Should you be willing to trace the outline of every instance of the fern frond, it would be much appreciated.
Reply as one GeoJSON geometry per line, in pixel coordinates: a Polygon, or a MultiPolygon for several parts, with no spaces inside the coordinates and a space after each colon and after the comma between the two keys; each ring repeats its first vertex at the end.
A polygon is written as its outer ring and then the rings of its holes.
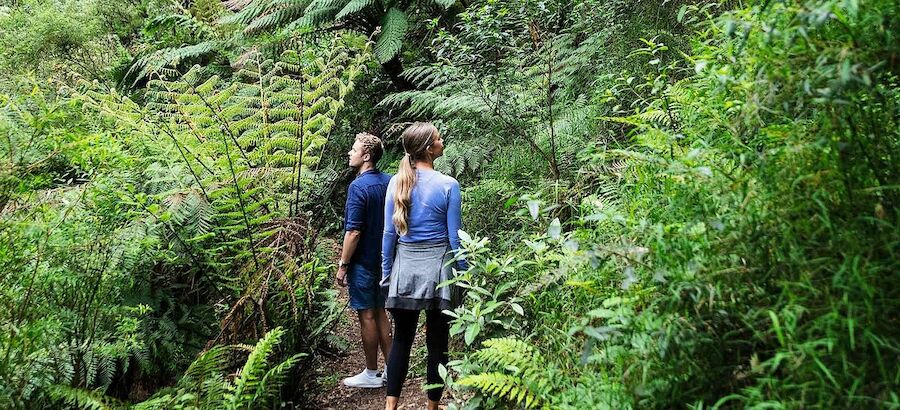
{"type": "Polygon", "coordinates": [[[409,68],[403,71],[401,75],[409,81],[417,85],[419,89],[431,89],[449,82],[453,79],[451,73],[447,70],[445,66],[435,65],[427,65],[409,68]]]}
{"type": "Polygon", "coordinates": [[[477,389],[488,395],[500,397],[518,404],[524,404],[526,408],[532,408],[541,406],[541,402],[525,385],[520,378],[496,372],[470,375],[464,377],[457,381],[457,384],[472,387],[477,389]]]}
{"type": "Polygon", "coordinates": [[[335,20],[341,20],[350,15],[357,13],[367,7],[374,4],[374,0],[351,0],[335,15],[335,20]]]}
{"type": "Polygon", "coordinates": [[[292,5],[277,9],[268,11],[264,14],[254,19],[245,27],[244,32],[251,35],[276,27],[282,26],[287,23],[298,19],[303,16],[306,5],[302,3],[298,4],[292,5]]]}
{"type": "Polygon", "coordinates": [[[215,40],[209,40],[197,44],[180,47],[165,48],[148,55],[138,58],[131,66],[124,77],[133,79],[131,86],[133,86],[153,72],[155,72],[167,66],[173,66],[178,64],[184,60],[196,58],[210,54],[218,48],[219,42],[215,40]]]}
{"type": "Polygon", "coordinates": [[[273,6],[274,0],[246,0],[239,0],[242,2],[247,2],[246,4],[236,3],[233,4],[227,3],[226,7],[233,9],[237,7],[241,7],[236,13],[223,16],[216,22],[221,25],[235,24],[246,25],[264,13],[268,9],[273,6]]]}
{"type": "Polygon", "coordinates": [[[208,379],[223,372],[227,364],[227,354],[230,352],[228,347],[219,345],[212,348],[201,354],[198,358],[193,361],[179,381],[178,386],[185,389],[198,390],[203,382],[208,379]]]}
{"type": "Polygon", "coordinates": [[[295,367],[298,362],[308,355],[301,353],[292,356],[270,369],[264,376],[255,393],[253,402],[255,406],[266,406],[270,403],[271,399],[276,397],[280,389],[284,383],[288,372],[295,367]]]}
{"type": "Polygon", "coordinates": [[[161,394],[157,393],[154,397],[131,406],[129,410],[162,410],[174,408],[177,402],[180,397],[174,397],[170,394],[161,394]]]}
{"type": "Polygon", "coordinates": [[[234,389],[231,400],[232,404],[244,403],[248,403],[248,399],[252,400],[256,393],[265,374],[265,368],[269,358],[275,346],[279,343],[284,331],[280,326],[271,331],[258,341],[253,350],[249,356],[238,377],[234,382],[234,389]]]}
{"type": "Polygon", "coordinates": [[[380,63],[385,63],[392,59],[400,50],[402,46],[402,42],[406,34],[408,27],[408,22],[406,14],[401,10],[391,7],[384,16],[381,22],[381,32],[376,43],[374,51],[377,58],[380,63]]]}
{"type": "Polygon", "coordinates": [[[226,9],[237,12],[242,10],[251,4],[254,0],[227,0],[222,2],[223,5],[226,9]]]}
{"type": "Polygon", "coordinates": [[[88,390],[59,385],[50,387],[49,392],[52,398],[62,402],[69,406],[81,409],[96,410],[114,410],[124,408],[123,405],[114,399],[103,395],[100,389],[94,390],[88,390]]]}
{"type": "Polygon", "coordinates": [[[530,375],[542,369],[543,365],[543,358],[532,346],[523,341],[513,338],[497,338],[484,341],[484,348],[476,352],[475,356],[480,360],[491,367],[498,368],[510,368],[517,373],[526,374],[530,375]]]}
{"type": "Polygon", "coordinates": [[[207,24],[197,19],[193,16],[189,14],[170,14],[152,17],[146,24],[146,30],[151,32],[173,27],[197,34],[203,37],[212,37],[214,34],[214,29],[207,24]]]}

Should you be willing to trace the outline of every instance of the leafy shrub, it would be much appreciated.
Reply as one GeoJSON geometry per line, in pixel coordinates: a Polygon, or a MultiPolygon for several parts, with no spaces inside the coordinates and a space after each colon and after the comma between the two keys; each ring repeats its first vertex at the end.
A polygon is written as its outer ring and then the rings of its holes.
{"type": "MultiPolygon", "coordinates": [[[[634,105],[633,114],[606,116],[604,120],[628,133],[631,142],[618,145],[602,141],[582,154],[584,168],[609,172],[618,182],[614,189],[581,193],[580,215],[564,222],[559,240],[528,241],[525,245],[554,263],[505,280],[536,284],[515,296],[526,299],[527,326],[516,335],[537,345],[556,371],[541,402],[559,408],[711,406],[790,407],[817,406],[832,407],[897,406],[896,385],[898,343],[895,246],[898,242],[896,192],[890,182],[896,180],[898,97],[896,69],[887,57],[897,49],[893,37],[896,3],[875,1],[862,5],[826,1],[803,5],[766,3],[712,17],[701,7],[684,5],[682,16],[700,15],[692,54],[680,61],[658,40],[649,40],[631,57],[656,67],[643,77],[621,80],[636,91],[624,102],[615,90],[603,104],[634,105]]],[[[510,399],[508,392],[485,381],[500,368],[515,374],[513,360],[486,367],[477,356],[469,356],[454,367],[479,390],[479,403],[501,404],[490,398],[510,399]]],[[[551,222],[548,238],[558,231],[551,222]]]]}

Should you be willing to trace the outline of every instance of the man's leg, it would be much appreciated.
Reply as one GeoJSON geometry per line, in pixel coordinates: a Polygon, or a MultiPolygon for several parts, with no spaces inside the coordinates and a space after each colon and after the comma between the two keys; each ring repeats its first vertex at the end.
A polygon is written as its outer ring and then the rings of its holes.
{"type": "Polygon", "coordinates": [[[378,370],[378,351],[380,340],[379,324],[377,318],[376,310],[380,310],[383,315],[384,309],[365,309],[357,311],[360,325],[363,348],[367,370],[378,370]]]}
{"type": "Polygon", "coordinates": [[[390,353],[392,341],[391,332],[391,323],[384,308],[375,308],[375,320],[377,325],[379,344],[386,363],[390,353]]]}
{"type": "Polygon", "coordinates": [[[366,368],[360,374],[344,379],[343,383],[349,387],[377,388],[383,386],[383,378],[377,373],[379,336],[375,310],[375,302],[370,284],[372,274],[359,265],[355,265],[350,268],[348,285],[350,298],[350,307],[357,311],[363,348],[366,364],[366,368]]]}

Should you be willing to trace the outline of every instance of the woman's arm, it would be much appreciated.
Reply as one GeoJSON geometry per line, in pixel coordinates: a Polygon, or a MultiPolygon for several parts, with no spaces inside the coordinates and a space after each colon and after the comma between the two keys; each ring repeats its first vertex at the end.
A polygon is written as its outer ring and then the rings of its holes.
{"type": "Polygon", "coordinates": [[[394,258],[396,243],[399,237],[394,226],[392,217],[394,212],[394,192],[395,190],[394,179],[392,178],[389,184],[385,198],[384,217],[384,225],[382,243],[382,278],[386,277],[390,275],[394,258]]]}
{"type": "MultiPolygon", "coordinates": [[[[447,215],[447,221],[448,233],[451,249],[455,251],[461,248],[461,243],[458,232],[462,228],[461,217],[461,195],[459,182],[454,179],[452,182],[449,193],[447,215]]],[[[458,269],[463,270],[469,269],[466,259],[459,259],[457,262],[458,269]]]]}

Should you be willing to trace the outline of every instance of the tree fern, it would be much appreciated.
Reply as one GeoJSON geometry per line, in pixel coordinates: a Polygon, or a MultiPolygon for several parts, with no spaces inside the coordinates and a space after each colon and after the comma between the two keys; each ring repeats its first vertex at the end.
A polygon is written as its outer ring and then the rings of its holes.
{"type": "MultiPolygon", "coordinates": [[[[320,152],[334,126],[334,120],[370,55],[366,49],[351,52],[338,46],[326,48],[315,58],[288,50],[279,60],[264,60],[257,54],[249,56],[232,80],[226,81],[195,66],[183,74],[161,69],[148,84],[147,103],[143,107],[117,94],[88,93],[85,104],[138,136],[151,157],[157,156],[143,172],[153,197],[148,202],[129,201],[149,216],[152,225],[161,227],[160,237],[176,243],[170,249],[225,264],[230,264],[233,273],[223,276],[221,280],[238,285],[243,293],[222,320],[223,332],[216,342],[240,339],[241,333],[231,325],[266,327],[265,301],[271,298],[286,302],[295,321],[303,316],[301,309],[313,308],[296,300],[297,287],[314,278],[299,274],[303,270],[293,259],[308,253],[313,236],[306,234],[306,227],[295,227],[303,194],[312,180],[320,152]],[[282,292],[268,292],[271,285],[282,292]],[[282,228],[292,231],[280,235],[282,228]]],[[[334,38],[334,45],[345,40],[334,38]]]]}
{"type": "Polygon", "coordinates": [[[226,7],[236,12],[223,16],[217,22],[222,25],[238,24],[244,26],[250,24],[253,20],[261,15],[268,9],[277,5],[284,7],[299,6],[301,3],[303,8],[310,0],[242,0],[238,1],[232,1],[226,2],[226,7]]]}
{"type": "MultiPolygon", "coordinates": [[[[377,3],[370,0],[256,0],[240,8],[237,13],[219,20],[222,24],[237,23],[244,25],[244,33],[254,35],[265,33],[278,33],[286,37],[295,37],[325,30],[347,29],[365,34],[376,41],[374,52],[376,58],[397,86],[401,89],[409,89],[410,85],[400,75],[402,71],[399,56],[409,25],[408,14],[421,9],[419,2],[397,2],[392,0],[385,3],[377,3]]],[[[437,4],[445,9],[454,3],[448,0],[431,1],[427,3],[437,4]]]]}
{"type": "Polygon", "coordinates": [[[381,22],[381,32],[378,37],[374,50],[376,56],[380,63],[384,63],[390,60],[398,53],[402,46],[402,42],[408,28],[408,22],[406,13],[396,8],[390,8],[384,16],[381,22]]]}

